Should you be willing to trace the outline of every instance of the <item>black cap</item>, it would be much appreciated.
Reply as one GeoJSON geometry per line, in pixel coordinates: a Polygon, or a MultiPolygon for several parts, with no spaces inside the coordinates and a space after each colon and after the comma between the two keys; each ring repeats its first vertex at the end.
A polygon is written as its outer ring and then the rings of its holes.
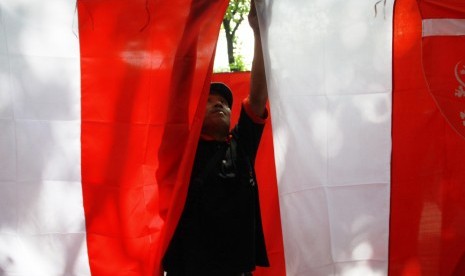
{"type": "Polygon", "coordinates": [[[223,83],[217,82],[213,82],[215,83],[211,83],[210,90],[210,94],[217,94],[221,96],[226,99],[230,108],[232,107],[233,99],[232,93],[229,87],[227,86],[223,83]]]}

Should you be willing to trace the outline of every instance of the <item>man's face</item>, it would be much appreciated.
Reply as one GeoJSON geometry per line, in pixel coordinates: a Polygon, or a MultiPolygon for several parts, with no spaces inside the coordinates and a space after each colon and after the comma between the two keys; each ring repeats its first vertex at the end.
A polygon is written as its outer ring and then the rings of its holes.
{"type": "Polygon", "coordinates": [[[204,125],[208,125],[214,129],[218,128],[222,132],[226,126],[229,132],[230,121],[230,117],[231,111],[225,98],[220,95],[216,94],[210,94],[207,101],[206,110],[204,121],[204,125]]]}

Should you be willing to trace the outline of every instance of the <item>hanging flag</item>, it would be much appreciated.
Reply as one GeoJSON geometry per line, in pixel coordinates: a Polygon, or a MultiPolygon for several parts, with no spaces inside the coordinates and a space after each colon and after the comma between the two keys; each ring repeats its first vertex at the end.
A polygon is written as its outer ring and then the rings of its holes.
{"type": "Polygon", "coordinates": [[[263,1],[258,10],[264,15],[261,26],[268,26],[262,37],[266,53],[276,166],[287,275],[386,275],[388,269],[391,134],[392,62],[392,21],[393,1],[316,1],[297,0],[292,2],[263,1]]]}
{"type": "Polygon", "coordinates": [[[80,60],[75,1],[51,1],[46,4],[41,1],[14,1],[0,2],[0,275],[90,275],[89,260],[87,256],[85,221],[82,203],[81,170],[80,118],[81,114],[80,101],[80,60]]]}
{"type": "Polygon", "coordinates": [[[0,8],[0,121],[1,125],[0,198],[0,275],[129,275],[152,275],[158,272],[161,257],[180,215],[186,191],[204,108],[197,109],[206,103],[215,46],[227,1],[97,1],[53,1],[45,5],[40,1],[14,1],[2,1],[0,8]]]}
{"type": "Polygon", "coordinates": [[[321,3],[295,1],[291,4],[263,1],[260,11],[264,14],[262,24],[268,28],[263,36],[266,52],[277,173],[287,275],[438,275],[463,274],[465,265],[464,208],[461,200],[465,194],[463,121],[462,78],[464,4],[457,1],[418,1],[401,0],[396,2],[393,31],[391,27],[393,1],[374,1],[371,5],[357,1],[321,3]]]}
{"type": "MultiPolygon", "coordinates": [[[[271,120],[265,130],[256,163],[264,230],[271,268],[258,268],[254,275],[461,275],[465,273],[465,169],[465,107],[464,4],[454,0],[311,1],[301,0],[287,1],[256,0],[260,19],[270,97],[271,120]]],[[[182,210],[209,87],[215,45],[222,17],[228,3],[224,0],[158,1],[87,0],[42,2],[38,1],[3,0],[0,8],[0,275],[160,275],[160,261],[182,210]]],[[[214,75],[212,79],[225,82],[233,88],[236,98],[246,97],[249,87],[249,73],[214,75]]]]}
{"type": "Polygon", "coordinates": [[[462,200],[465,195],[465,142],[460,114],[461,110],[465,109],[464,101],[460,96],[460,64],[464,57],[464,29],[465,7],[463,1],[418,1],[418,6],[415,1],[402,0],[396,2],[396,11],[394,23],[394,70],[392,179],[391,190],[391,203],[389,271],[391,275],[463,275],[465,271],[465,207],[462,200]]]}

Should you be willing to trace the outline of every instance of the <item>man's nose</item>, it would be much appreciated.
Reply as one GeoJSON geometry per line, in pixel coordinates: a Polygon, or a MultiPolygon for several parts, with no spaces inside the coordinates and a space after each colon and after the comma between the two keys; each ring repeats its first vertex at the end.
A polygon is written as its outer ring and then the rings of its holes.
{"type": "Polygon", "coordinates": [[[225,108],[225,104],[221,101],[219,100],[215,103],[214,107],[218,107],[225,108]]]}

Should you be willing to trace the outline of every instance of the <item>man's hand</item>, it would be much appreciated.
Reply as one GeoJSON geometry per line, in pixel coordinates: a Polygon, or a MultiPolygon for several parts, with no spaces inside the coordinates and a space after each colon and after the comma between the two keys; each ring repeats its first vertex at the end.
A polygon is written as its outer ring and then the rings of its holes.
{"type": "Polygon", "coordinates": [[[251,0],[250,9],[248,16],[248,18],[249,24],[252,29],[254,32],[254,34],[259,36],[260,34],[258,19],[258,18],[255,5],[255,0],[251,0]]]}

